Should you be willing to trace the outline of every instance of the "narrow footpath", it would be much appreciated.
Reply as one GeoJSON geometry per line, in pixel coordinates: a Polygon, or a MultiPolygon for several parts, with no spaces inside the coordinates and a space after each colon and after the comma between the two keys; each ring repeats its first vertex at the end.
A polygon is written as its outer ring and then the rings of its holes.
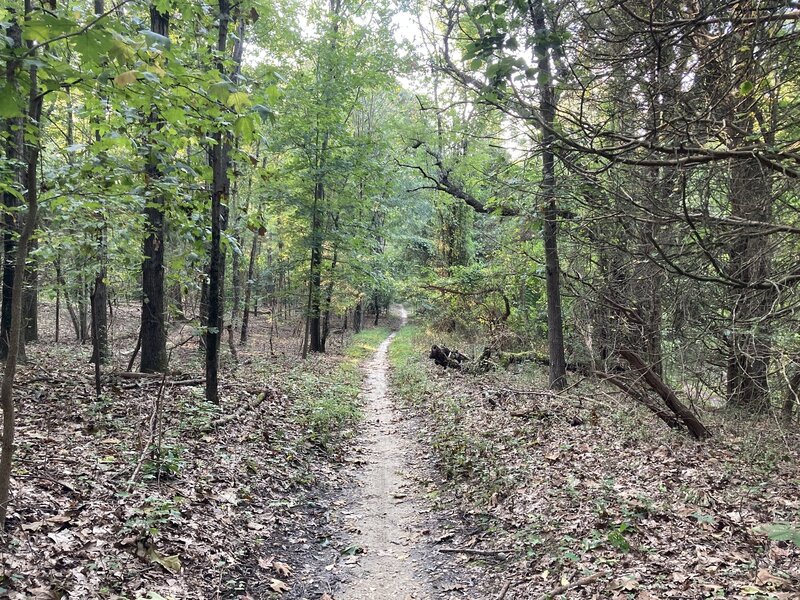
{"type": "MultiPolygon", "coordinates": [[[[337,600],[383,600],[428,599],[434,597],[424,579],[425,574],[415,550],[425,530],[424,514],[414,482],[410,478],[408,459],[412,455],[414,442],[402,428],[402,417],[393,406],[388,393],[388,349],[394,337],[393,333],[381,345],[374,356],[365,366],[367,375],[364,386],[366,427],[358,443],[364,450],[365,465],[354,473],[356,487],[347,493],[350,501],[340,514],[358,552],[350,562],[346,580],[341,591],[336,595],[337,600]]],[[[406,311],[400,307],[402,323],[406,322],[406,311]]]]}

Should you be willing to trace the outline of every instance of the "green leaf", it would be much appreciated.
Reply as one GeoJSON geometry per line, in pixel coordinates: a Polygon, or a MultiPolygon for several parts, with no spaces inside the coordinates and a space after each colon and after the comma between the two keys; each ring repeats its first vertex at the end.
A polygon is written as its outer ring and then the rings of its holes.
{"type": "Polygon", "coordinates": [[[174,125],[180,124],[184,122],[186,115],[183,109],[176,107],[171,107],[162,111],[162,115],[167,122],[174,125]]]}
{"type": "Polygon", "coordinates": [[[88,61],[97,62],[110,50],[114,41],[113,37],[105,31],[93,29],[90,29],[85,32],[71,39],[75,49],[82,57],[84,62],[88,61]]]}
{"type": "Polygon", "coordinates": [[[229,95],[226,100],[226,104],[230,107],[238,111],[251,106],[251,101],[249,95],[245,92],[234,92],[229,95]]]}
{"type": "Polygon", "coordinates": [[[156,73],[149,71],[142,71],[141,74],[145,80],[154,83],[160,83],[160,77],[156,73]]]}
{"type": "Polygon", "coordinates": [[[780,522],[761,526],[755,529],[757,532],[766,534],[772,541],[789,541],[800,547],[800,525],[780,522]]]}
{"type": "Polygon", "coordinates": [[[253,110],[265,121],[274,121],[275,116],[274,111],[262,104],[258,104],[253,106],[253,110]]]}
{"type": "Polygon", "coordinates": [[[42,13],[23,22],[23,39],[30,41],[43,43],[51,39],[77,29],[78,25],[75,21],[69,20],[46,13],[42,13]]]}
{"type": "Polygon", "coordinates": [[[277,102],[281,95],[281,91],[278,87],[274,85],[270,85],[263,90],[263,92],[267,98],[271,103],[277,102]]]}
{"type": "Polygon", "coordinates": [[[225,81],[220,81],[211,85],[208,89],[209,96],[220,101],[225,102],[231,94],[230,89],[230,84],[225,81]]]}
{"type": "Polygon", "coordinates": [[[148,42],[152,46],[156,46],[161,47],[167,50],[171,48],[171,41],[169,37],[156,33],[148,29],[144,29],[139,32],[144,35],[148,42]]]}
{"type": "Polygon", "coordinates": [[[753,82],[749,81],[744,81],[741,85],[739,91],[741,96],[745,96],[749,94],[753,91],[754,87],[753,82]]]}
{"type": "Polygon", "coordinates": [[[126,42],[119,38],[115,38],[111,44],[108,53],[109,58],[116,60],[122,63],[126,63],[135,58],[136,54],[133,48],[126,42]]]}
{"type": "Polygon", "coordinates": [[[5,118],[11,118],[18,117],[23,115],[22,106],[22,101],[15,90],[11,86],[5,85],[0,88],[0,117],[5,118]]]}
{"type": "Polygon", "coordinates": [[[249,142],[253,139],[255,131],[255,127],[250,116],[244,116],[237,118],[233,125],[233,132],[245,142],[249,142]]]}

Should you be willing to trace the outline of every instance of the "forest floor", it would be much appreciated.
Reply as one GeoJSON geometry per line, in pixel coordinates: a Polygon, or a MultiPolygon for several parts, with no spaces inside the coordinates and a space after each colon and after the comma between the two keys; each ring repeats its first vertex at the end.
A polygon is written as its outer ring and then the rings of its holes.
{"type": "Polygon", "coordinates": [[[400,331],[389,350],[393,390],[404,410],[417,416],[417,434],[440,475],[437,495],[430,496],[441,522],[455,524],[448,546],[463,549],[460,560],[481,569],[481,578],[493,582],[494,593],[482,597],[492,599],[600,598],[644,600],[717,598],[790,600],[800,598],[800,436],[796,426],[785,428],[775,416],[755,418],[718,407],[695,407],[715,436],[702,444],[668,428],[619,394],[593,381],[573,381],[569,391],[556,395],[547,390],[547,373],[532,365],[480,374],[439,368],[424,357],[433,342],[471,353],[468,342],[412,325],[400,331]]]}
{"type": "Polygon", "coordinates": [[[669,430],[611,391],[585,381],[556,397],[545,390],[541,370],[523,368],[480,375],[441,369],[426,358],[431,342],[460,344],[464,341],[442,339],[416,324],[401,328],[397,318],[355,336],[336,332],[326,354],[299,360],[301,320],[272,329],[264,312],[255,319],[251,341],[233,356],[226,347],[222,357],[222,405],[209,405],[203,400],[202,359],[189,324],[174,324],[170,338],[172,371],[165,377],[135,378],[124,374],[138,328],[136,306],[115,309],[113,363],[104,369],[104,394],[95,397],[88,345],[54,341],[51,307],[43,306],[41,342],[29,345],[28,362],[18,374],[18,441],[6,543],[1,558],[0,598],[67,598],[397,600],[519,600],[551,597],[651,600],[657,598],[800,599],[800,549],[791,542],[767,537],[764,526],[800,522],[800,436],[768,419],[755,420],[717,408],[700,411],[715,437],[702,445],[669,430]]]}

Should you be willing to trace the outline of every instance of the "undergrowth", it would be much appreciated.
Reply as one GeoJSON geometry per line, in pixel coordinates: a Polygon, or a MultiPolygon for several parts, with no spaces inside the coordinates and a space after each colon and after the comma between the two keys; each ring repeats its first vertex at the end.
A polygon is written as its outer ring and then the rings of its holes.
{"type": "Polygon", "coordinates": [[[439,468],[447,479],[458,482],[484,479],[481,486],[473,489],[478,493],[487,497],[498,490],[498,483],[506,479],[502,467],[492,461],[490,443],[484,436],[464,425],[465,406],[470,400],[457,394],[443,394],[435,393],[437,385],[428,379],[428,371],[423,367],[425,353],[430,346],[431,338],[424,328],[411,325],[400,330],[389,348],[389,358],[392,371],[392,389],[402,402],[409,406],[424,410],[433,421],[433,433],[430,441],[436,454],[439,468]]]}
{"type": "Polygon", "coordinates": [[[345,350],[345,357],[331,368],[307,370],[306,365],[301,365],[290,373],[290,380],[294,388],[296,417],[305,434],[305,440],[319,447],[329,454],[336,454],[345,442],[353,436],[361,419],[361,413],[358,399],[361,387],[362,375],[358,365],[363,359],[373,354],[390,332],[385,328],[366,329],[352,337],[345,350]]]}

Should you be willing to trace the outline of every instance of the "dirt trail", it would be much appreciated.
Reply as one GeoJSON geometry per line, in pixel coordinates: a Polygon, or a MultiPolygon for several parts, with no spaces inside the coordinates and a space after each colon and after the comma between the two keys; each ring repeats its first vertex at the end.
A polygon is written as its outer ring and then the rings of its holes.
{"type": "MultiPolygon", "coordinates": [[[[409,476],[407,459],[414,454],[414,442],[402,428],[402,418],[388,397],[388,348],[394,337],[393,333],[380,347],[365,367],[367,375],[364,387],[367,426],[359,442],[365,449],[365,466],[355,474],[358,487],[350,492],[352,502],[341,514],[353,534],[353,543],[365,551],[352,566],[342,590],[336,596],[337,600],[381,600],[428,599],[434,597],[424,578],[424,570],[416,557],[415,547],[425,528],[424,519],[415,487],[409,476]]],[[[403,324],[406,319],[405,309],[400,308],[403,324]]]]}

